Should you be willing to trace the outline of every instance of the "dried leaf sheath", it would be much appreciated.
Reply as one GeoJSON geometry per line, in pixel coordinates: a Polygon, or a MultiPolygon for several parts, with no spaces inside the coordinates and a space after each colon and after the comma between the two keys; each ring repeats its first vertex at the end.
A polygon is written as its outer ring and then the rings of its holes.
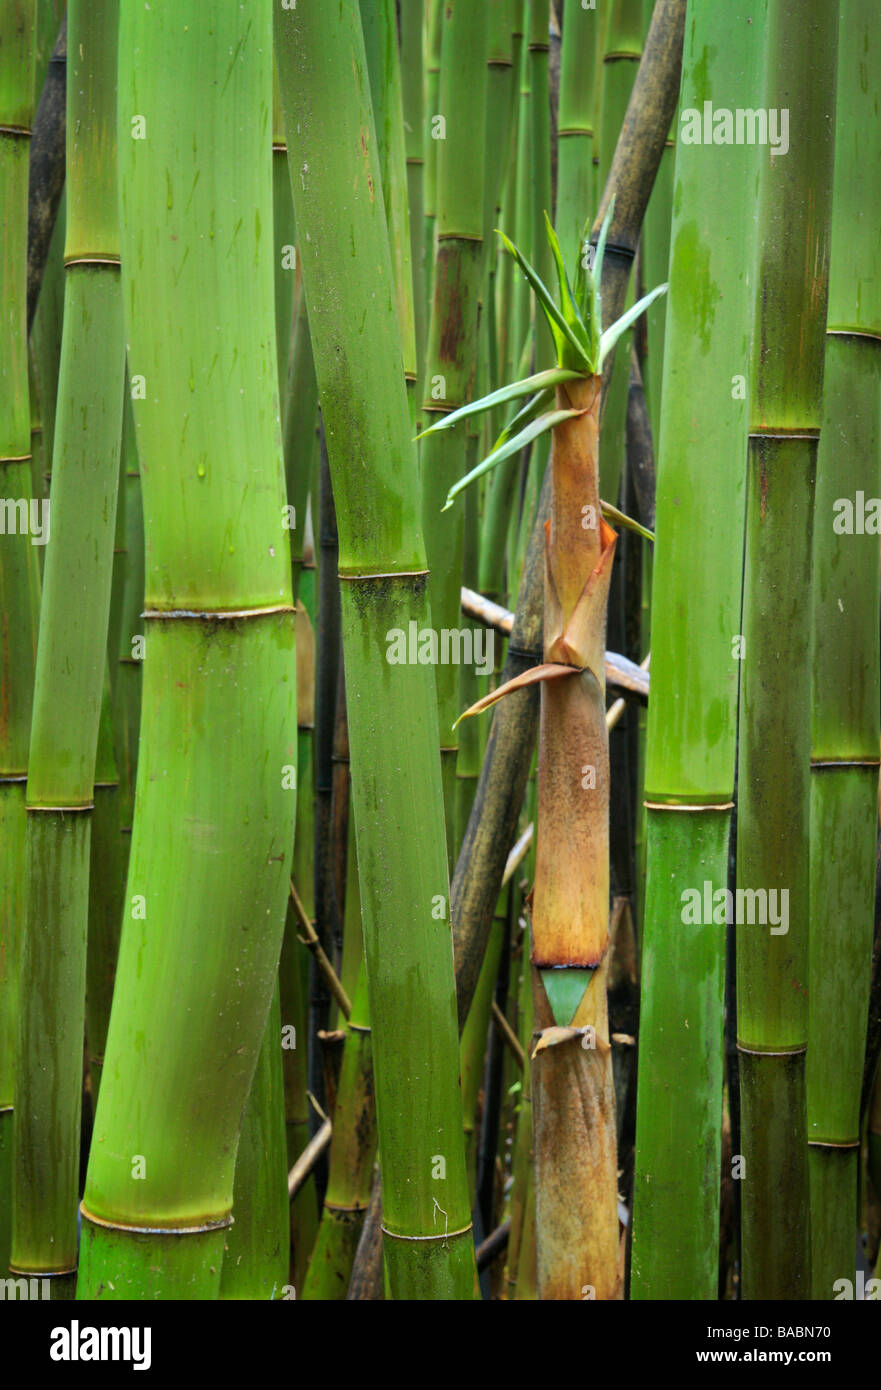
{"type": "Polygon", "coordinates": [[[586,1286],[599,1300],[617,1297],[617,1165],[615,1107],[606,992],[609,896],[609,765],[605,702],[604,658],[607,603],[616,536],[600,514],[598,474],[598,418],[601,378],[593,376],[557,387],[558,406],[586,412],[563,422],[553,431],[551,517],[546,530],[544,659],[575,668],[572,678],[543,682],[539,742],[539,792],[535,882],[532,905],[532,976],[536,1030],[561,1026],[592,1027],[592,1035],[544,1049],[533,1060],[533,1114],[538,1240],[538,1284],[541,1299],[581,1299],[586,1286]],[[572,985],[581,984],[583,967],[593,967],[575,1012],[570,1015],[572,985]]]}
{"type": "Polygon", "coordinates": [[[599,1300],[618,1297],[617,1159],[614,1093],[606,995],[609,896],[608,761],[604,665],[606,610],[616,534],[600,517],[597,463],[600,377],[593,376],[558,386],[558,407],[583,412],[556,425],[552,437],[552,502],[546,537],[544,665],[517,678],[471,709],[485,708],[513,689],[540,681],[539,793],[535,883],[532,898],[532,978],[538,1049],[532,1060],[539,1294],[542,1299],[581,1299],[587,1286],[599,1300]],[[560,1041],[559,1030],[570,1024],[593,1032],[560,1041]]]}
{"type": "MultiPolygon", "coordinates": [[[[528,279],[547,318],[557,348],[556,411],[547,413],[549,380],[507,426],[490,455],[451,490],[446,504],[481,474],[510,456],[516,424],[534,416],[530,437],[551,429],[551,514],[546,526],[544,664],[513,679],[466,711],[474,714],[516,689],[541,682],[536,870],[532,901],[532,978],[536,1043],[532,1050],[533,1146],[536,1172],[537,1281],[540,1299],[618,1298],[621,1288],[618,1252],[616,1119],[607,1001],[609,890],[609,763],[605,700],[606,612],[617,535],[603,520],[599,490],[599,415],[603,359],[623,331],[667,286],[654,290],[600,335],[599,283],[611,211],[603,223],[592,269],[586,257],[580,261],[573,292],[552,227],[546,224],[559,286],[559,307],[524,256],[503,236],[504,243],[528,279]],[[587,1031],[579,1038],[566,1025],[587,1031]]],[[[452,428],[467,415],[491,408],[497,393],[433,425],[432,430],[452,428]]],[[[522,396],[540,383],[534,377],[504,389],[506,400],[522,396]]]]}
{"type": "MultiPolygon", "coordinates": [[[[533,1145],[536,1167],[536,1212],[538,1236],[538,1287],[541,1300],[615,1299],[621,1296],[618,1271],[616,1112],[611,1050],[608,1044],[607,981],[608,961],[606,956],[592,976],[572,1023],[579,1027],[592,1026],[594,1033],[544,1048],[532,1061],[533,1145]]],[[[552,1028],[553,1016],[539,971],[533,967],[534,1025],[539,1031],[552,1028]]]]}

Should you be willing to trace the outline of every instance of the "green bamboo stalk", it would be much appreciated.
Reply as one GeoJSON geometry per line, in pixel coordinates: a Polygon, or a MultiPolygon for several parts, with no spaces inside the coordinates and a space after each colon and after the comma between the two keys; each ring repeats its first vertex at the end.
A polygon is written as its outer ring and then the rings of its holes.
{"type": "MultiPolygon", "coordinates": [[[[488,9],[453,0],[444,7],[439,105],[446,131],[438,153],[436,261],[434,271],[434,292],[428,339],[422,416],[433,420],[458,408],[469,399],[474,378],[478,331],[478,305],[482,284],[483,261],[485,142],[474,140],[474,132],[486,127],[488,9]]],[[[430,436],[421,446],[422,526],[432,575],[432,612],[437,629],[458,629],[464,556],[464,519],[460,508],[450,515],[440,516],[450,485],[464,472],[460,438],[444,432],[430,436]]],[[[457,735],[452,731],[459,712],[459,672],[450,661],[437,667],[440,743],[449,858],[452,863],[456,848],[455,831],[457,735]]]]}
{"type": "Polygon", "coordinates": [[[484,1066],[494,994],[503,944],[504,926],[503,921],[494,921],[474,996],[460,1041],[460,1071],[463,1101],[464,1129],[469,1178],[473,1206],[476,1191],[479,1127],[477,1123],[478,1100],[484,1074],[484,1066]]]}
{"type": "Polygon", "coordinates": [[[310,5],[276,15],[279,68],[313,344],[339,518],[341,583],[364,938],[372,1023],[379,1143],[382,1155],[384,1249],[391,1297],[472,1298],[475,1278],[456,1064],[457,1041],[434,678],[431,666],[388,663],[386,633],[430,624],[418,498],[384,209],[377,195],[379,176],[358,7],[346,0],[331,12],[310,5]],[[346,357],[354,328],[370,349],[346,357]]]}
{"type": "MultiPolygon", "coordinates": [[[[599,187],[606,181],[628,105],[642,51],[642,0],[612,0],[606,23],[601,94],[602,107],[600,146],[599,187]]],[[[621,475],[626,453],[626,424],[631,334],[627,334],[618,346],[610,382],[606,380],[602,419],[603,426],[600,444],[600,494],[614,504],[618,502],[621,475]]]]}
{"type": "MultiPolygon", "coordinates": [[[[755,184],[756,147],[685,143],[680,137],[676,151],[676,182],[681,191],[674,214],[657,488],[652,600],[654,637],[646,755],[647,881],[643,946],[631,1298],[716,1298],[723,1063],[722,1059],[725,929],[712,921],[683,925],[683,894],[710,881],[714,889],[727,886],[730,813],[733,796],[739,663],[733,641],[740,627],[751,291],[754,248],[738,217],[755,184]],[[708,440],[714,440],[714,468],[706,468],[708,440]]],[[[764,9],[743,1],[723,9],[691,5],[683,57],[682,108],[703,110],[705,100],[727,108],[755,107],[764,33],[764,9]]]]}
{"type": "Polygon", "coordinates": [[[254,1076],[242,1117],[233,1191],[233,1224],[226,1231],[219,1297],[223,1300],[269,1300],[283,1298],[287,1286],[289,1229],[281,1020],[278,987],[275,989],[254,1076]]]}
{"type": "Polygon", "coordinates": [[[437,171],[440,128],[437,119],[439,107],[443,6],[440,0],[426,0],[424,44],[425,98],[424,117],[425,121],[424,220],[424,242],[426,307],[429,315],[433,291],[437,205],[437,171]]]}
{"type": "MultiPolygon", "coordinates": [[[[530,238],[524,250],[546,285],[553,277],[551,254],[544,228],[544,216],[550,216],[552,208],[549,73],[549,0],[527,0],[525,15],[530,88],[531,154],[529,173],[532,223],[530,238]]],[[[549,329],[542,315],[538,315],[535,328],[535,371],[542,370],[554,364],[554,345],[549,329]]],[[[533,476],[542,477],[546,450],[533,448],[533,476]],[[538,472],[538,457],[540,453],[542,473],[538,472]]]]}
{"type": "Polygon", "coordinates": [[[120,779],[119,821],[123,845],[122,873],[125,877],[131,843],[138,761],[143,665],[145,650],[144,621],[144,535],[140,469],[137,449],[130,377],[123,409],[120,506],[124,511],[125,552],[121,577],[122,591],[118,645],[111,655],[117,668],[113,701],[113,723],[117,766],[120,779]]]}
{"type": "MultiPolygon", "coordinates": [[[[285,1046],[289,1036],[281,1030],[280,987],[287,983],[283,944],[277,985],[242,1120],[233,1190],[233,1224],[226,1236],[220,1292],[221,1299],[279,1298],[291,1265],[291,1249],[304,1244],[299,1232],[294,1240],[293,1205],[287,1200],[288,1142],[287,1113],[288,1088],[283,1059],[297,1053],[285,1046]]],[[[283,419],[289,410],[288,396],[302,383],[293,376],[293,330],[301,280],[298,271],[292,197],[287,169],[287,154],[277,72],[273,66],[272,165],[275,329],[279,400],[283,419]]],[[[305,470],[286,458],[286,475],[302,483],[305,470]]],[[[296,605],[299,566],[292,546],[292,593],[296,605]]],[[[293,507],[290,529],[296,536],[299,493],[288,501],[293,507]]],[[[302,1038],[306,1032],[306,1018],[295,1008],[302,1038]]],[[[296,775],[300,774],[299,715],[296,775]]],[[[298,703],[301,657],[298,645],[298,703]]],[[[298,1282],[296,1270],[292,1274],[294,1292],[298,1282]]],[[[299,951],[294,969],[301,965],[299,951]]],[[[300,1068],[305,1085],[305,1068],[300,1068]]]]}
{"type": "Polygon", "coordinates": [[[830,1300],[837,1279],[852,1277],[860,1131],[860,1099],[871,974],[881,696],[879,636],[878,540],[847,515],[865,498],[881,496],[881,292],[876,271],[881,259],[881,229],[874,211],[881,167],[881,128],[876,115],[881,85],[881,50],[874,7],[865,0],[843,0],[840,8],[834,187],[822,423],[818,453],[814,535],[813,678],[810,793],[811,836],[809,1025],[806,1082],[811,1218],[812,1297],[830,1300]]]}
{"type": "MultiPolygon", "coordinates": [[[[283,1032],[282,1040],[288,1168],[293,1167],[310,1140],[310,1109],[308,1097],[308,1045],[310,956],[301,943],[299,922],[289,896],[279,971],[283,1032]]],[[[292,880],[310,921],[314,921],[314,798],[313,757],[315,680],[315,640],[309,611],[314,614],[315,568],[308,555],[299,576],[300,595],[296,616],[298,792],[292,880]]],[[[296,1289],[302,1289],[318,1228],[319,1217],[314,1175],[310,1175],[290,1204],[291,1281],[296,1289]]]]}
{"type": "Polygon", "coordinates": [[[582,8],[578,0],[566,0],[563,16],[558,131],[558,177],[555,222],[564,256],[568,264],[579,254],[585,224],[595,206],[595,192],[593,187],[594,109],[594,61],[598,16],[596,10],[582,8]]]}
{"type": "Polygon", "coordinates": [[[422,382],[428,322],[428,304],[426,289],[425,185],[425,132],[424,128],[425,94],[423,63],[424,0],[402,0],[399,6],[400,20],[400,62],[407,179],[407,202],[410,232],[410,254],[413,282],[414,320],[418,382],[422,382]]]}
{"type": "MultiPolygon", "coordinates": [[[[318,1235],[302,1294],[306,1300],[345,1300],[352,1267],[371,1193],[377,1141],[371,1033],[367,995],[367,976],[362,964],[352,996],[352,1009],[349,1018],[341,1021],[346,1033],[334,1118],[328,1183],[318,1235]]],[[[356,882],[350,888],[354,901],[358,901],[356,882]]]]}
{"type": "Polygon", "coordinates": [[[818,435],[820,425],[831,208],[838,4],[817,11],[796,0],[769,0],[764,105],[767,110],[786,109],[794,138],[787,154],[761,160],[758,193],[758,247],[747,491],[743,639],[745,648],[739,728],[737,889],[787,892],[787,931],[767,925],[737,926],[737,1019],[741,1104],[741,1142],[747,1177],[742,1190],[743,1292],[745,1298],[808,1298],[810,1281],[807,1139],[805,1131],[805,1054],[808,1026],[809,841],[811,717],[811,536],[818,435]]]}
{"type": "MultiPolygon", "coordinates": [[[[645,283],[653,284],[666,275],[669,259],[674,187],[675,140],[678,122],[674,123],[663,151],[655,183],[646,213],[645,224],[640,246],[645,283]]],[[[658,441],[660,429],[660,414],[667,301],[663,299],[651,306],[646,315],[646,356],[641,368],[650,408],[653,440],[658,441]]],[[[644,0],[644,25],[648,26],[654,6],[654,0],[644,0]]],[[[644,649],[649,650],[648,635],[644,633],[644,649]]]]}
{"type": "MultiPolygon", "coordinates": [[[[473,805],[482,757],[481,725],[479,721],[468,721],[459,736],[456,766],[455,844],[458,855],[473,805]]],[[[462,663],[459,669],[458,697],[460,709],[469,708],[487,688],[488,677],[478,674],[476,638],[488,637],[480,624],[460,616],[459,623],[471,632],[473,661],[462,663]]],[[[465,500],[463,548],[463,580],[470,587],[478,583],[479,539],[478,492],[473,488],[465,500]]],[[[465,467],[468,472],[478,462],[480,439],[475,429],[466,435],[465,467]]],[[[477,365],[482,371],[482,362],[477,365]]]]}
{"type": "MultiPolygon", "coordinates": [[[[512,238],[519,247],[529,246],[532,239],[531,155],[533,134],[531,113],[530,58],[523,34],[513,33],[512,54],[517,117],[514,130],[514,159],[511,190],[512,238]]],[[[484,522],[482,527],[479,589],[498,602],[505,603],[507,596],[502,578],[505,570],[508,532],[519,519],[518,493],[520,480],[518,470],[512,465],[493,473],[488,480],[484,522]]],[[[499,354],[499,364],[505,381],[513,378],[527,340],[531,362],[530,298],[525,279],[518,274],[511,258],[504,255],[498,279],[501,302],[505,307],[505,343],[499,354]]]]}
{"type": "Polygon", "coordinates": [[[397,37],[396,0],[361,0],[360,6],[380,164],[382,188],[386,211],[396,290],[396,301],[403,355],[403,368],[413,413],[415,406],[415,388],[418,374],[407,170],[401,72],[397,37]]]}
{"type": "Polygon", "coordinates": [[[120,27],[119,152],[126,326],[133,382],[145,387],[135,403],[147,544],[146,613],[147,637],[139,773],[123,932],[103,1077],[82,1211],[79,1297],[215,1297],[219,1291],[224,1238],[230,1219],[238,1131],[266,1025],[282,936],[296,810],[290,772],[294,717],[293,624],[278,408],[272,283],[271,230],[272,12],[264,2],[246,14],[220,3],[163,0],[147,8],[125,0],[120,27]],[[223,323],[238,325],[234,338],[216,330],[223,323]]]}
{"type": "MultiPolygon", "coordinates": [[[[496,226],[509,232],[518,245],[525,245],[525,229],[516,225],[515,216],[519,198],[521,158],[521,142],[527,138],[522,132],[525,109],[522,92],[524,36],[523,31],[524,0],[514,0],[511,39],[511,80],[510,145],[499,219],[496,226]]],[[[528,294],[510,259],[497,247],[496,256],[501,258],[497,276],[497,302],[495,314],[498,334],[499,379],[510,379],[519,356],[520,348],[513,350],[512,341],[516,336],[513,318],[515,301],[523,314],[528,315],[529,303],[528,294]]],[[[524,177],[522,200],[526,197],[524,177]]],[[[524,320],[522,336],[526,336],[524,320]]]]}
{"type": "MultiPolygon", "coordinates": [[[[32,357],[38,385],[43,431],[43,449],[47,474],[51,466],[56,399],[61,347],[64,285],[65,201],[63,191],[52,232],[37,305],[30,331],[32,357]]],[[[34,38],[34,107],[39,103],[56,39],[66,9],[66,0],[36,0],[34,38]]],[[[34,495],[43,496],[43,480],[34,495]]]]}
{"type": "Polygon", "coordinates": [[[94,803],[90,844],[85,1016],[88,1051],[92,1114],[96,1107],[105,1052],[122,918],[125,878],[119,816],[120,782],[114,751],[109,673],[105,678],[99,725],[94,782],[94,803]]]}
{"type": "Polygon", "coordinates": [[[118,12],[117,0],[91,5],[76,0],[70,5],[71,81],[68,86],[67,139],[68,211],[65,248],[65,315],[51,490],[53,526],[46,562],[35,681],[27,795],[28,914],[21,948],[18,1053],[22,1105],[16,1117],[13,1186],[13,1236],[10,1268],[22,1273],[57,1277],[56,1296],[71,1292],[77,1254],[77,1203],[91,826],[97,746],[104,675],[121,436],[124,368],[116,189],[115,106],[118,12]]]}
{"type": "Polygon", "coordinates": [[[27,504],[31,496],[30,412],[28,382],[26,298],[29,135],[33,113],[33,0],[5,0],[0,7],[0,31],[5,36],[0,52],[0,485],[4,501],[4,533],[0,539],[0,610],[4,615],[0,653],[0,889],[0,1266],[6,1270],[10,1248],[14,1094],[15,1090],[16,970],[20,936],[25,910],[25,794],[39,600],[39,565],[27,526],[18,526],[17,499],[27,504]]]}

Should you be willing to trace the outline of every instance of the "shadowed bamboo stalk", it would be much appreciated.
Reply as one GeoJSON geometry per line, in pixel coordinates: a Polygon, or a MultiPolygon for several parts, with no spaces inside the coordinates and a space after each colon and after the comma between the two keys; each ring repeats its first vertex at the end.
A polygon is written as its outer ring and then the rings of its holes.
{"type": "MultiPolygon", "coordinates": [[[[474,136],[486,128],[488,6],[473,7],[467,0],[447,0],[443,6],[442,53],[439,107],[446,131],[438,149],[436,255],[421,418],[433,420],[462,406],[472,394],[478,336],[478,306],[482,288],[484,219],[485,143],[474,136]]],[[[464,518],[461,509],[449,516],[440,516],[450,486],[463,471],[463,443],[460,437],[443,432],[430,436],[419,449],[422,484],[422,525],[432,579],[432,611],[437,630],[457,627],[464,558],[464,518]]],[[[452,730],[458,713],[459,672],[456,665],[449,661],[437,667],[440,743],[449,858],[452,863],[457,849],[455,831],[457,736],[452,730]]]]}
{"type": "Polygon", "coordinates": [[[46,559],[35,681],[27,794],[28,909],[20,959],[19,1076],[23,1105],[15,1119],[12,1268],[23,1273],[59,1276],[52,1292],[59,1297],[71,1293],[77,1254],[77,1204],[91,827],[99,724],[104,680],[121,438],[124,372],[115,145],[118,2],[74,0],[70,7],[71,81],[68,86],[65,314],[51,488],[52,533],[46,559]]]}
{"type": "Polygon", "coordinates": [[[4,615],[0,636],[0,936],[0,1267],[7,1268],[10,1247],[15,1040],[17,1012],[17,960],[25,907],[25,799],[40,585],[38,558],[28,533],[28,514],[32,488],[26,306],[28,186],[28,159],[33,108],[33,0],[2,0],[0,14],[0,168],[0,487],[4,510],[4,531],[0,539],[0,608],[4,615]],[[25,525],[19,525],[23,508],[25,525]]]}
{"type": "MultiPolygon", "coordinates": [[[[298,791],[292,879],[309,923],[314,919],[314,857],[313,755],[315,676],[315,640],[309,613],[314,613],[315,568],[308,549],[300,575],[296,617],[298,791]]],[[[279,973],[283,1031],[282,1042],[288,1167],[294,1166],[309,1142],[310,1107],[308,1097],[308,1041],[310,956],[301,943],[301,925],[289,894],[279,973]]],[[[291,1280],[298,1292],[302,1287],[318,1228],[318,1206],[314,1179],[311,1174],[290,1203],[291,1280]]]]}
{"type": "Polygon", "coordinates": [[[810,1277],[807,1148],[805,1126],[805,1053],[808,1031],[809,844],[811,712],[811,537],[823,370],[833,161],[838,5],[832,2],[818,10],[800,0],[769,0],[764,105],[767,111],[786,111],[792,138],[786,156],[762,157],[758,190],[758,254],[751,391],[746,520],[742,688],[739,725],[737,888],[778,894],[778,920],[786,907],[786,921],[737,924],[737,1017],[743,1157],[747,1176],[742,1189],[743,1296],[750,1299],[808,1298],[810,1277]]]}
{"type": "Polygon", "coordinates": [[[817,490],[814,529],[813,683],[810,794],[811,831],[809,1024],[806,1081],[811,1217],[812,1298],[831,1300],[837,1279],[853,1277],[859,1146],[859,1111],[872,959],[879,741],[879,542],[853,515],[863,499],[881,495],[881,244],[876,198],[881,188],[881,124],[877,118],[881,86],[881,57],[876,8],[865,0],[841,0],[832,233],[821,436],[817,455],[817,490]]]}
{"type": "Polygon", "coordinates": [[[233,1222],[226,1232],[219,1297],[223,1300],[280,1299],[287,1282],[289,1263],[289,1222],[281,1016],[278,990],[276,986],[249,1095],[243,1111],[233,1187],[233,1222]]]}
{"type": "MultiPolygon", "coordinates": [[[[740,627],[746,457],[748,360],[731,355],[749,340],[753,246],[737,216],[755,181],[756,148],[679,142],[675,178],[682,191],[673,222],[656,516],[653,601],[655,612],[645,789],[648,841],[642,980],[631,1284],[632,1299],[717,1297],[723,1064],[725,930],[713,921],[683,924],[683,894],[710,881],[714,889],[727,887],[729,829],[734,786],[739,663],[732,642],[740,627]],[[716,440],[714,468],[706,467],[708,440],[716,440]],[[731,388],[735,370],[744,376],[741,390],[731,388]],[[704,305],[711,300],[717,308],[708,322],[704,305]],[[691,389],[699,375],[705,389],[691,389]]],[[[704,100],[726,107],[755,107],[764,32],[762,7],[738,0],[724,10],[697,5],[686,29],[681,105],[702,110],[704,100]]]]}
{"type": "Polygon", "coordinates": [[[125,881],[124,845],[120,830],[120,781],[113,746],[112,708],[109,675],[104,680],[98,735],[94,782],[94,808],[92,816],[90,852],[85,1014],[92,1110],[94,1114],[100,1087],[117,960],[125,881]]]}
{"type": "Polygon", "coordinates": [[[135,403],[147,544],[146,636],[140,757],[124,924],[101,1090],[84,1197],[79,1298],[217,1297],[231,1206],[239,1126],[266,1027],[281,943],[293,840],[295,797],[290,775],[295,754],[294,630],[279,418],[273,287],[272,247],[272,7],[262,0],[245,13],[214,0],[153,0],[150,8],[125,0],[120,25],[119,154],[126,327],[135,403]],[[217,329],[236,323],[235,337],[217,329]]]}

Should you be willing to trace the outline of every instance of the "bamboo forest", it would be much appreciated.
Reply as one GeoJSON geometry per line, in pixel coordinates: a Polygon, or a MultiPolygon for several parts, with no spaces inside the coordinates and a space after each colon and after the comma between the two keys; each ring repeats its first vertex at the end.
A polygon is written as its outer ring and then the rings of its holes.
{"type": "MultiPolygon", "coordinates": [[[[0,0],[0,1298],[19,1302],[450,1301],[708,1302],[725,1305],[881,1300],[881,838],[881,23],[870,0],[0,0]]],[[[54,1308],[53,1360],[100,1357],[102,1314],[54,1308]]]]}

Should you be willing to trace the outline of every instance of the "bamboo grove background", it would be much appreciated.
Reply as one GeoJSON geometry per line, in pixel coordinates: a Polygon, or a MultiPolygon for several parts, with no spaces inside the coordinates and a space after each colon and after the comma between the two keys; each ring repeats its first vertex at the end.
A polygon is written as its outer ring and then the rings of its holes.
{"type": "Polygon", "coordinates": [[[46,1279],[53,1299],[837,1300],[864,1296],[881,1243],[881,930],[876,906],[881,702],[881,40],[873,0],[262,0],[240,7],[216,0],[0,0],[0,1280],[46,1279]]]}

